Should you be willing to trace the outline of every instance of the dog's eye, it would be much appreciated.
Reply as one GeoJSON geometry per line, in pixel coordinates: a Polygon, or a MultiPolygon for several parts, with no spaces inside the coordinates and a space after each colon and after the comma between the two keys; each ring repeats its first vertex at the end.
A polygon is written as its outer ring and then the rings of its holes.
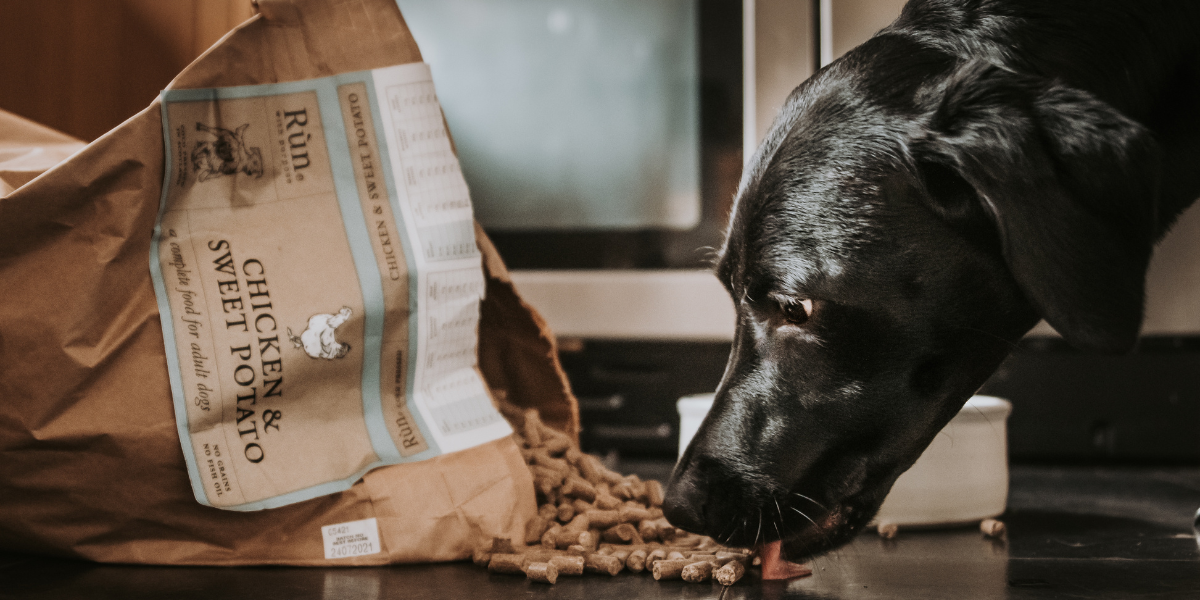
{"type": "Polygon", "coordinates": [[[811,316],[813,309],[813,301],[809,299],[798,300],[790,299],[780,301],[779,306],[785,320],[789,323],[795,325],[802,325],[806,323],[811,316]]]}

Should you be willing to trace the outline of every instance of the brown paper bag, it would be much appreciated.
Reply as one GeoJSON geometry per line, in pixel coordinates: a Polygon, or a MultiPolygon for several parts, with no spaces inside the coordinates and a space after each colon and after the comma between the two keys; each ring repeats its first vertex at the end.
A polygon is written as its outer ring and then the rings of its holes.
{"type": "Polygon", "coordinates": [[[23,185],[84,147],[84,142],[60,132],[33,122],[0,109],[0,197],[23,185]]]}
{"type": "MultiPolygon", "coordinates": [[[[510,437],[426,461],[376,468],[346,491],[274,509],[234,513],[198,504],[190,489],[171,401],[162,330],[147,263],[163,178],[163,142],[158,102],[65,161],[0,199],[0,549],[71,556],[107,562],[232,565],[244,564],[361,565],[462,559],[475,544],[494,535],[518,539],[535,508],[532,482],[520,453],[510,437]],[[326,558],[327,536],[345,533],[361,536],[366,527],[376,532],[379,552],[347,558],[326,558]]],[[[420,54],[393,0],[260,0],[260,14],[232,32],[178,76],[171,88],[213,87],[281,82],[420,61],[420,54]]],[[[519,298],[494,248],[476,227],[486,278],[486,297],[481,306],[479,367],[495,397],[510,407],[538,407],[547,422],[575,436],[578,432],[578,413],[544,322],[519,298]]]]}

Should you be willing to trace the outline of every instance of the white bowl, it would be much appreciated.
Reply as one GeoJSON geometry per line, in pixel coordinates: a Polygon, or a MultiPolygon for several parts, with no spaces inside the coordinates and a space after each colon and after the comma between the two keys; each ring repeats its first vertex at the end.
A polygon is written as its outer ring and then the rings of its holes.
{"type": "MultiPolygon", "coordinates": [[[[912,467],[899,477],[876,516],[876,522],[908,526],[930,526],[968,523],[1000,515],[1005,511],[1008,491],[1007,437],[1006,426],[1012,404],[997,397],[976,395],[972,397],[936,437],[912,467]]],[[[713,393],[684,397],[677,402],[680,415],[680,456],[695,434],[713,402],[713,393]]]]}

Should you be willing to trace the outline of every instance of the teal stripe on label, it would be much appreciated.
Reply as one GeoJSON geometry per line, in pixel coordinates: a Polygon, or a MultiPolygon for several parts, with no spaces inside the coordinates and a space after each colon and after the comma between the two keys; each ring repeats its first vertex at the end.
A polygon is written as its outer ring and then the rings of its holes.
{"type": "MultiPolygon", "coordinates": [[[[405,394],[408,402],[412,403],[414,398],[419,336],[421,325],[418,312],[419,280],[416,256],[417,249],[410,238],[399,202],[399,194],[393,171],[388,140],[391,136],[383,128],[383,121],[379,105],[377,91],[372,77],[366,82],[367,92],[371,98],[370,106],[376,133],[389,201],[404,253],[409,274],[408,281],[409,314],[408,337],[409,342],[405,394]]],[[[440,447],[430,429],[431,424],[426,423],[419,409],[415,407],[410,411],[430,449],[414,456],[413,460],[427,456],[435,456],[442,453],[440,447]]]]}
{"type": "MultiPolygon", "coordinates": [[[[362,397],[365,420],[372,447],[379,458],[387,463],[399,462],[403,458],[385,425],[380,388],[380,371],[384,318],[383,286],[358,191],[335,83],[331,82],[317,89],[318,103],[325,134],[337,198],[364,300],[364,340],[362,386],[362,397]]],[[[336,83],[356,82],[361,80],[341,80],[336,83]]]]}
{"type": "MultiPolygon", "coordinates": [[[[164,161],[163,184],[160,205],[153,232],[150,250],[150,272],[158,306],[164,339],[166,358],[178,433],[193,493],[200,504],[212,506],[207,497],[205,484],[201,478],[190,434],[185,396],[172,312],[161,267],[160,253],[161,237],[161,220],[166,208],[173,172],[173,162],[172,145],[167,110],[168,90],[160,94],[160,106],[163,128],[164,150],[164,161]]],[[[211,90],[202,90],[208,92],[201,99],[216,99],[216,93],[211,90]]]]}

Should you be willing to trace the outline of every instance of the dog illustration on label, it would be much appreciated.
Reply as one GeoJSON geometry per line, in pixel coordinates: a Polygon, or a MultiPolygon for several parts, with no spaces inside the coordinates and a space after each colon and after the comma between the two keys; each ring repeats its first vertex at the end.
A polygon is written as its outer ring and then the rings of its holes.
{"type": "Polygon", "coordinates": [[[191,155],[192,162],[200,182],[240,172],[259,178],[263,175],[264,169],[260,147],[246,147],[244,135],[250,124],[243,124],[234,131],[218,127],[213,128],[197,121],[196,130],[216,137],[215,141],[206,140],[198,141],[191,155]]]}
{"type": "Polygon", "coordinates": [[[291,329],[287,329],[288,338],[296,348],[302,348],[311,358],[337,359],[344,357],[351,349],[350,344],[338,342],[335,337],[336,329],[351,317],[352,311],[349,307],[344,307],[335,314],[316,314],[309,318],[307,329],[298,336],[294,335],[291,329]]]}

